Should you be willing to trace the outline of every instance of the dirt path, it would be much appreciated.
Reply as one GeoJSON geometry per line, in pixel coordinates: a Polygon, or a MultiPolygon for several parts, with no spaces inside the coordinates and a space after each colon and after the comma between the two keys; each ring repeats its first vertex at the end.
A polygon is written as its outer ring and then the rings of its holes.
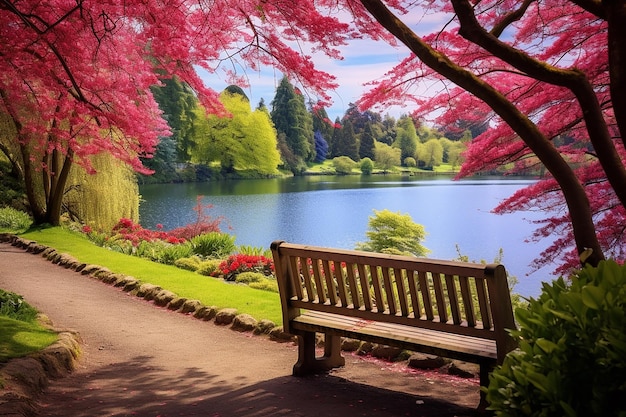
{"type": "Polygon", "coordinates": [[[85,342],[79,368],[70,376],[54,381],[41,398],[41,416],[67,417],[120,416],[299,416],[471,416],[480,398],[477,382],[425,373],[410,372],[386,363],[348,356],[346,366],[327,375],[298,378],[290,376],[297,353],[294,345],[273,342],[264,337],[239,332],[164,309],[96,280],[65,269],[8,244],[0,244],[0,288],[22,294],[28,302],[49,316],[57,327],[77,330],[85,342]]]}

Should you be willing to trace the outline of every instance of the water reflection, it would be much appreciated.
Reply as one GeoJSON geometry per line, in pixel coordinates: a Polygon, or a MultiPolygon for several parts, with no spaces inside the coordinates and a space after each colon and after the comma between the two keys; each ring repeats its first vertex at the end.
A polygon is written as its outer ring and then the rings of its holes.
{"type": "Polygon", "coordinates": [[[266,247],[275,239],[307,244],[343,248],[353,248],[357,242],[365,240],[369,215],[373,215],[373,210],[387,209],[410,214],[415,222],[423,224],[428,234],[424,245],[431,250],[430,258],[452,259],[457,256],[456,246],[473,260],[493,260],[501,247],[504,251],[503,263],[520,281],[516,292],[533,296],[539,293],[539,281],[547,276],[546,272],[526,277],[533,259],[537,257],[548,243],[530,244],[525,242],[535,227],[528,221],[540,218],[536,212],[517,213],[499,216],[490,212],[501,200],[534,181],[529,180],[489,179],[454,181],[444,177],[423,178],[409,177],[352,176],[338,177],[317,176],[280,179],[225,181],[210,183],[152,185],[142,186],[140,191],[144,200],[140,208],[141,224],[152,229],[159,222],[168,230],[195,221],[194,207],[197,195],[205,195],[204,203],[214,205],[209,212],[212,216],[225,216],[229,227],[223,229],[235,235],[237,244],[266,247]]]}

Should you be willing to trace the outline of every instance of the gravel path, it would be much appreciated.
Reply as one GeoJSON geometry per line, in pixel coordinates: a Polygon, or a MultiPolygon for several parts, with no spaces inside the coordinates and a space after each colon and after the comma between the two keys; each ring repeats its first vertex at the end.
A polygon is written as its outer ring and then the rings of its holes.
{"type": "Polygon", "coordinates": [[[297,378],[290,376],[297,355],[296,348],[292,343],[275,343],[264,337],[238,332],[165,309],[96,280],[52,264],[41,257],[3,243],[0,247],[0,288],[22,294],[28,302],[46,314],[58,328],[78,330],[84,342],[82,356],[76,371],[69,376],[53,382],[39,400],[41,416],[62,417],[125,416],[316,416],[471,416],[480,398],[477,382],[399,369],[398,365],[348,356],[345,367],[325,375],[297,378]]]}

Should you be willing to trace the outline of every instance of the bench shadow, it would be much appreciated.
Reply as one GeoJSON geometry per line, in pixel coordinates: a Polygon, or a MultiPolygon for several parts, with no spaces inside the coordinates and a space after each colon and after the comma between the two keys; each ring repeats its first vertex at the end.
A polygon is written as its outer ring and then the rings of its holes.
{"type": "MultiPolygon", "coordinates": [[[[255,383],[244,377],[226,379],[209,371],[195,367],[183,368],[175,375],[161,367],[152,365],[150,356],[141,356],[131,360],[102,367],[90,373],[79,372],[65,378],[53,381],[38,402],[41,417],[141,416],[197,416],[220,417],[239,416],[244,417],[275,416],[323,416],[327,417],[374,416],[470,417],[479,415],[474,409],[426,396],[420,396],[350,381],[340,376],[325,374],[299,378],[288,375],[255,383]]],[[[254,367],[254,360],[241,365],[254,367]]]]}

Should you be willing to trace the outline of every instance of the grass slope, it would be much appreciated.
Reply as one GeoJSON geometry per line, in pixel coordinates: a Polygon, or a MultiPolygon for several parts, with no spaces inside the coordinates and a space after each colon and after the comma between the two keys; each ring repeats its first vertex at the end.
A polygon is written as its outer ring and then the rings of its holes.
{"type": "Polygon", "coordinates": [[[220,308],[235,308],[241,313],[249,314],[258,320],[267,318],[280,326],[282,319],[279,296],[277,293],[253,289],[244,285],[228,283],[222,280],[204,276],[172,266],[160,264],[143,259],[111,251],[97,246],[81,235],[59,227],[29,231],[21,235],[23,238],[36,241],[41,244],[55,248],[58,252],[69,254],[82,262],[103,266],[114,272],[131,276],[145,283],[151,283],[173,292],[179,296],[191,299],[196,299],[208,306],[216,306],[220,308]]]}
{"type": "Polygon", "coordinates": [[[4,316],[0,316],[0,363],[8,360],[12,358],[22,357],[45,348],[57,340],[57,334],[50,330],[44,328],[36,322],[25,322],[4,316]]]}

